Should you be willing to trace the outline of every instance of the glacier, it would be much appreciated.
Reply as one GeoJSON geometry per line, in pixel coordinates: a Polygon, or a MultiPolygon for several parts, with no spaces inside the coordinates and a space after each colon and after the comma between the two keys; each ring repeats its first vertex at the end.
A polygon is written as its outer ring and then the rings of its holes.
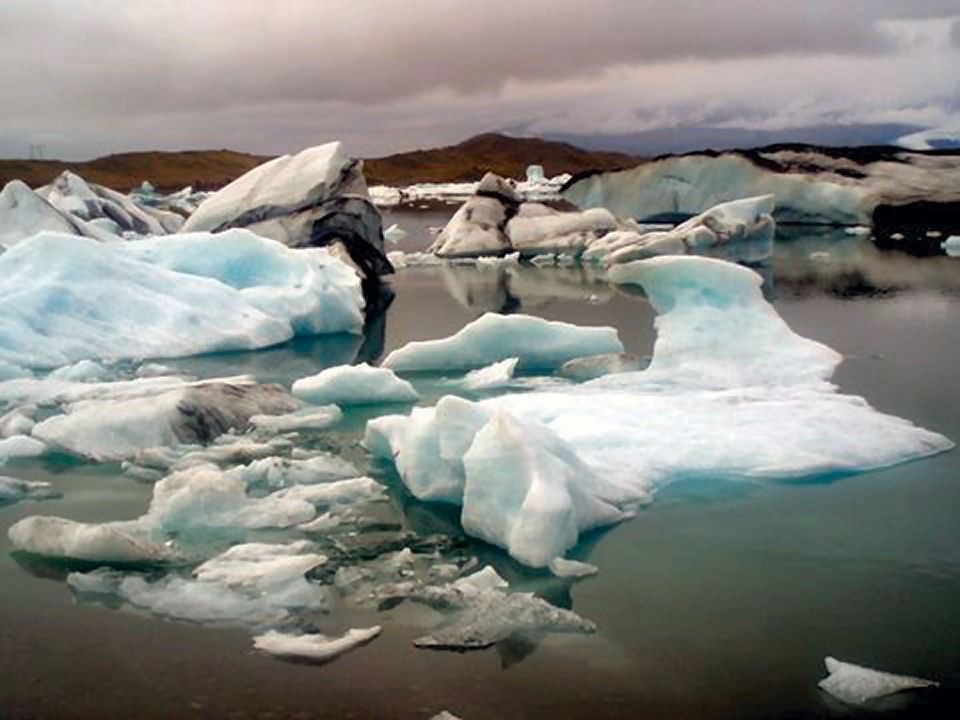
{"type": "Polygon", "coordinates": [[[245,228],[291,247],[326,247],[350,264],[365,278],[374,279],[393,270],[384,253],[384,239],[381,215],[370,200],[360,161],[350,159],[341,142],[332,142],[303,150],[297,154],[278,157],[255,168],[206,198],[184,224],[182,232],[217,232],[232,228],[245,228]]]}
{"type": "Polygon", "coordinates": [[[393,461],[402,480],[416,498],[459,504],[464,528],[531,566],[542,567],[574,546],[585,529],[622,520],[668,482],[682,478],[793,478],[870,470],[952,449],[949,439],[873,409],[863,398],[839,393],[829,380],[842,356],[826,346],[794,334],[762,296],[760,276],[746,268],[715,259],[684,256],[656,258],[617,266],[620,282],[641,282],[658,314],[655,353],[648,369],[605,376],[580,385],[509,394],[475,403],[449,395],[432,408],[415,408],[409,416],[386,416],[368,421],[364,444],[373,454],[393,461]]]}
{"type": "Polygon", "coordinates": [[[0,257],[0,362],[34,368],[55,368],[82,360],[186,356],[206,352],[260,348],[284,342],[298,333],[361,332],[363,300],[358,277],[347,267],[321,250],[296,251],[241,230],[222,235],[204,234],[120,244],[104,244],[72,235],[44,232],[19,243],[0,257]]]}
{"type": "Polygon", "coordinates": [[[414,341],[390,353],[381,365],[397,372],[476,369],[511,358],[517,358],[519,368],[554,368],[576,357],[624,351],[615,329],[608,327],[580,327],[567,323],[546,320],[533,316],[486,313],[448,338],[428,341],[414,341]]]}

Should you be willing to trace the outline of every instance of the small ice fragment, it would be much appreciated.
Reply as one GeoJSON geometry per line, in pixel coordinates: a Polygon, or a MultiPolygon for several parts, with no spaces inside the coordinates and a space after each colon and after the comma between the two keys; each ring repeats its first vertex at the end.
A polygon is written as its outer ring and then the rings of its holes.
{"type": "Polygon", "coordinates": [[[579,578],[590,577],[600,572],[596,566],[587,563],[556,557],[548,563],[548,568],[555,576],[565,578],[579,578]]]}
{"type": "Polygon", "coordinates": [[[469,373],[463,378],[460,384],[465,390],[484,390],[500,387],[510,382],[520,358],[513,357],[487,366],[469,373]]]}
{"type": "Polygon", "coordinates": [[[336,405],[325,405],[317,408],[310,408],[290,414],[278,415],[255,415],[250,418],[250,423],[260,429],[276,433],[303,430],[322,430],[330,427],[342,419],[342,413],[336,405]]]}
{"type": "Polygon", "coordinates": [[[384,239],[393,244],[403,241],[408,235],[408,233],[396,224],[393,224],[384,231],[384,239]]]}
{"type": "Polygon", "coordinates": [[[399,402],[414,402],[419,399],[419,395],[410,383],[397,377],[391,370],[384,368],[376,368],[365,363],[355,366],[339,366],[327,369],[315,375],[297,380],[292,387],[293,395],[312,404],[360,405],[399,402]]]}
{"type": "Polygon", "coordinates": [[[891,674],[840,661],[828,656],[824,660],[829,676],[818,683],[819,687],[843,702],[850,704],[860,704],[872,699],[910,689],[938,687],[940,683],[915,677],[891,674]]]}
{"type": "Polygon", "coordinates": [[[4,476],[0,476],[0,506],[26,499],[39,500],[61,497],[62,493],[52,487],[50,483],[38,481],[28,481],[4,476]]]}
{"type": "Polygon", "coordinates": [[[299,658],[320,661],[328,661],[372,641],[381,633],[380,625],[364,629],[350,629],[342,636],[334,638],[319,634],[299,635],[270,631],[254,637],[254,647],[277,657],[299,658]]]}

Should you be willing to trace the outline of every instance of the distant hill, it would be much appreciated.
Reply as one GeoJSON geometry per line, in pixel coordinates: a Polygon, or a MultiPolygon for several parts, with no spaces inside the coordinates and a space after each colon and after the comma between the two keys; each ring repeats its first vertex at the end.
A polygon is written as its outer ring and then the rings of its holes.
{"type": "Polygon", "coordinates": [[[195,189],[217,189],[270,158],[229,150],[210,150],[205,151],[157,152],[136,152],[116,154],[85,162],[69,162],[53,160],[0,160],[0,186],[13,179],[20,179],[32,187],[37,187],[48,183],[65,170],[71,170],[89,181],[126,192],[148,179],[159,190],[171,192],[192,184],[195,189]]]}
{"type": "Polygon", "coordinates": [[[923,129],[913,125],[891,123],[879,124],[815,125],[773,130],[762,130],[742,128],[692,127],[669,127],[622,134],[590,134],[553,132],[533,133],[523,124],[502,131],[515,136],[536,135],[546,140],[567,143],[592,151],[618,152],[647,158],[670,154],[679,154],[703,150],[749,149],[784,143],[836,147],[893,145],[898,138],[923,129]]]}
{"type": "Polygon", "coordinates": [[[369,184],[406,185],[418,182],[450,182],[476,180],[489,171],[508,177],[524,178],[526,169],[531,164],[542,165],[548,178],[565,172],[573,173],[593,169],[615,169],[635,166],[639,161],[630,155],[614,152],[599,152],[584,150],[571,144],[535,138],[518,138],[487,132],[453,146],[401,153],[382,158],[365,160],[364,172],[369,184]]]}

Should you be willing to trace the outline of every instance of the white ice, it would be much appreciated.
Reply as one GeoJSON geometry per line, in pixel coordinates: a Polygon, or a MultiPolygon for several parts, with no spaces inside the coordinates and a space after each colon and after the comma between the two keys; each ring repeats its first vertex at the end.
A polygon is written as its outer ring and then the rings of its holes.
{"type": "Polygon", "coordinates": [[[555,557],[548,565],[549,570],[557,577],[566,578],[581,578],[590,577],[597,574],[599,570],[596,566],[586,563],[567,559],[560,557],[555,557]]]}
{"type": "Polygon", "coordinates": [[[342,419],[344,413],[335,405],[327,405],[320,407],[309,407],[294,413],[282,415],[255,415],[250,418],[250,423],[259,429],[270,432],[279,433],[306,430],[322,430],[333,426],[342,419]]]}
{"type": "Polygon", "coordinates": [[[525,315],[501,315],[494,313],[487,313],[448,338],[428,341],[414,341],[390,353],[382,365],[398,372],[430,370],[458,370],[478,368],[510,358],[518,358],[520,368],[554,368],[573,358],[611,352],[623,352],[623,347],[614,328],[608,327],[582,327],[525,315]]]}
{"type": "Polygon", "coordinates": [[[826,656],[825,663],[829,676],[819,682],[819,687],[845,703],[852,704],[862,704],[872,699],[911,689],[938,687],[937,682],[914,677],[891,674],[840,661],[826,656]]]}
{"type": "Polygon", "coordinates": [[[0,253],[41,232],[55,232],[88,237],[101,241],[119,241],[119,237],[79,218],[58,209],[19,180],[12,180],[0,192],[0,253]]]}
{"type": "Polygon", "coordinates": [[[23,500],[40,500],[60,497],[62,494],[49,483],[40,481],[29,481],[0,475],[0,505],[13,503],[23,500]]]}
{"type": "Polygon", "coordinates": [[[494,389],[504,386],[512,380],[519,358],[513,357],[467,373],[459,383],[464,389],[473,391],[494,389]]]}
{"type": "Polygon", "coordinates": [[[392,370],[385,368],[372,367],[365,363],[357,365],[345,365],[328,368],[313,376],[299,379],[293,383],[292,390],[293,395],[305,401],[315,405],[335,404],[339,406],[416,402],[420,397],[410,383],[396,376],[392,370]]]}
{"type": "Polygon", "coordinates": [[[506,395],[477,403],[447,396],[433,408],[417,408],[408,416],[388,416],[369,421],[364,444],[375,454],[393,460],[404,483],[417,498],[461,504],[464,527],[531,564],[544,565],[573,544],[580,529],[617,519],[617,512],[648,501],[657,488],[676,478],[787,478],[868,470],[942,452],[954,446],[949,439],[873,409],[862,398],[840,394],[827,380],[841,357],[831,349],[793,334],[762,296],[758,274],[722,261],[691,257],[663,258],[622,266],[631,279],[642,282],[659,314],[654,357],[649,370],[608,376],[577,386],[506,395]],[[501,488],[499,477],[514,480],[501,488]]]}
{"type": "Polygon", "coordinates": [[[128,533],[121,524],[87,524],[50,516],[29,516],[15,523],[8,531],[8,536],[12,544],[20,550],[47,557],[109,563],[165,562],[173,558],[173,554],[167,548],[128,533]]]}
{"type": "Polygon", "coordinates": [[[253,638],[255,647],[275,656],[305,659],[319,662],[328,661],[370,642],[381,633],[380,625],[364,629],[351,629],[341,636],[334,638],[319,634],[290,634],[272,630],[253,638]]]}
{"type": "Polygon", "coordinates": [[[22,458],[37,457],[46,453],[49,447],[43,442],[27,435],[13,435],[0,440],[0,465],[4,464],[11,459],[16,458],[22,458]]]}
{"type": "Polygon", "coordinates": [[[283,342],[299,332],[359,332],[362,325],[362,298],[358,278],[345,266],[319,250],[296,251],[238,230],[222,236],[196,235],[183,239],[165,239],[171,246],[161,250],[159,240],[119,245],[100,243],[70,235],[45,232],[19,244],[0,257],[0,361],[27,367],[55,368],[84,359],[176,357],[206,352],[260,348],[283,342]],[[257,263],[258,271],[244,269],[249,262],[257,263]]]}

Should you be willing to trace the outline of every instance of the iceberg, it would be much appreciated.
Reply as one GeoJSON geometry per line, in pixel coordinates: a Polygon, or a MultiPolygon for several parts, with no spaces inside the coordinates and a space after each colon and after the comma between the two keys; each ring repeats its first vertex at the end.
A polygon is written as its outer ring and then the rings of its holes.
{"type": "Polygon", "coordinates": [[[932,681],[914,677],[891,674],[840,661],[831,657],[826,657],[825,663],[829,676],[818,683],[819,687],[843,702],[850,704],[861,704],[870,700],[906,690],[938,687],[939,683],[932,681]]]}
{"type": "Polygon", "coordinates": [[[304,150],[297,154],[278,157],[253,169],[204,200],[183,226],[183,232],[218,232],[232,228],[245,228],[291,247],[329,247],[370,280],[393,271],[384,253],[384,241],[381,215],[370,200],[362,170],[362,162],[348,157],[341,143],[332,142],[304,150]]]}
{"type": "Polygon", "coordinates": [[[341,636],[334,638],[319,634],[294,634],[269,631],[253,638],[255,648],[281,658],[296,658],[319,662],[326,662],[368,643],[372,642],[382,631],[379,625],[363,629],[351,629],[341,636]]]}
{"type": "Polygon", "coordinates": [[[621,281],[641,282],[658,314],[655,353],[648,370],[610,375],[579,385],[509,394],[475,403],[448,395],[431,408],[417,408],[408,416],[387,416],[368,421],[364,445],[374,454],[393,461],[403,482],[417,498],[459,504],[465,530],[505,549],[520,561],[541,568],[575,544],[583,529],[620,520],[638,505],[650,501],[657,489],[676,478],[789,478],[870,470],[942,452],[954,447],[949,439],[873,409],[861,398],[838,393],[829,379],[841,356],[826,346],[794,334],[761,295],[759,274],[724,261],[694,257],[664,257],[617,266],[621,281]]]}
{"type": "Polygon", "coordinates": [[[883,207],[901,207],[921,201],[950,205],[960,201],[960,158],[955,155],[933,155],[892,148],[818,148],[810,146],[773,146],[756,150],[692,154],[659,158],[627,170],[578,174],[563,187],[561,196],[581,208],[604,207],[619,216],[641,220],[675,220],[679,217],[696,215],[719,203],[771,193],[778,199],[774,217],[779,222],[838,225],[874,225],[874,212],[883,207]]]}
{"type": "Polygon", "coordinates": [[[647,360],[636,355],[628,353],[609,353],[573,359],[563,364],[557,371],[559,376],[578,382],[583,382],[596,379],[605,375],[644,370],[649,364],[647,360]]]}
{"type": "Polygon", "coordinates": [[[35,424],[34,417],[36,406],[26,406],[16,407],[0,416],[0,440],[20,435],[29,436],[35,424]]]}
{"type": "Polygon", "coordinates": [[[172,244],[161,249],[161,242],[103,244],[70,235],[45,232],[19,244],[0,257],[0,362],[38,368],[55,368],[82,360],[184,356],[207,352],[260,348],[284,342],[299,332],[360,332],[363,301],[358,279],[349,269],[320,251],[296,251],[236,230],[223,238],[211,235],[162,240],[172,244]],[[260,270],[245,269],[245,263],[256,263],[260,270]]]}
{"type": "Polygon", "coordinates": [[[382,366],[400,372],[431,370],[460,370],[478,368],[511,358],[518,358],[520,368],[554,368],[576,357],[624,351],[615,329],[608,327],[580,327],[566,323],[548,321],[534,316],[487,313],[448,338],[429,341],[414,341],[390,353],[382,366]]]}
{"type": "Polygon", "coordinates": [[[329,368],[313,376],[299,379],[292,384],[292,394],[308,403],[317,405],[334,404],[341,406],[417,402],[419,395],[410,383],[396,376],[393,371],[385,367],[376,368],[364,363],[354,366],[345,365],[329,368]]]}
{"type": "Polygon", "coordinates": [[[52,205],[62,211],[89,223],[105,222],[113,228],[114,234],[129,233],[140,235],[163,235],[176,232],[184,222],[183,217],[177,214],[140,205],[128,196],[103,186],[88,182],[71,171],[65,171],[49,185],[39,188],[36,192],[52,205]]]}
{"type": "Polygon", "coordinates": [[[248,489],[253,487],[274,489],[357,478],[360,474],[354,465],[338,456],[327,453],[322,453],[316,456],[300,459],[290,459],[274,456],[263,458],[242,466],[228,470],[227,475],[241,478],[248,489]]]}
{"type": "Polygon", "coordinates": [[[68,406],[65,414],[53,416],[33,427],[33,436],[54,447],[97,461],[131,459],[137,451],[156,447],[209,442],[232,429],[245,430],[252,416],[282,414],[298,408],[300,403],[278,386],[214,381],[192,384],[156,394],[120,400],[86,400],[68,406]]]}
{"type": "Polygon", "coordinates": [[[512,357],[468,373],[459,383],[465,390],[478,391],[494,389],[504,386],[512,380],[519,358],[512,357]]]}
{"type": "Polygon", "coordinates": [[[307,430],[323,430],[339,422],[343,416],[342,411],[335,405],[327,405],[319,408],[307,408],[294,413],[282,415],[255,415],[250,418],[250,424],[261,430],[276,433],[307,430]]]}
{"type": "Polygon", "coordinates": [[[46,453],[48,449],[47,445],[43,442],[27,435],[14,435],[0,440],[0,465],[2,465],[12,458],[33,457],[37,457],[46,453]]]}
{"type": "Polygon", "coordinates": [[[58,209],[19,180],[13,180],[6,184],[0,194],[0,252],[13,247],[20,242],[41,232],[53,232],[87,237],[103,242],[120,241],[118,236],[95,225],[58,209]]]}

